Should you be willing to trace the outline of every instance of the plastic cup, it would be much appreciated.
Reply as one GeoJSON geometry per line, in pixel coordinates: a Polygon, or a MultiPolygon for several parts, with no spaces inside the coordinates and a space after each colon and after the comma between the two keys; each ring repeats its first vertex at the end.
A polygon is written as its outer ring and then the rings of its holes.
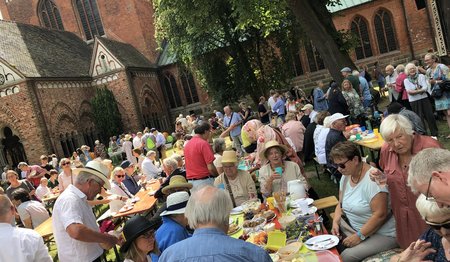
{"type": "Polygon", "coordinates": [[[367,129],[366,128],[365,126],[361,126],[360,128],[362,133],[363,132],[367,129]]]}
{"type": "Polygon", "coordinates": [[[276,167],[275,169],[275,173],[280,174],[278,175],[282,175],[283,171],[283,168],[281,167],[276,167]]]}
{"type": "Polygon", "coordinates": [[[359,134],[356,134],[356,140],[361,140],[362,139],[361,134],[357,133],[359,134]]]}

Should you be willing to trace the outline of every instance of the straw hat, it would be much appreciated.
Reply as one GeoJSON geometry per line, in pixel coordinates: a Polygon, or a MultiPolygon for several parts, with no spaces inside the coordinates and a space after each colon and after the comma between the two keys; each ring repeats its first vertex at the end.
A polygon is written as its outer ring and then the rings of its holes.
{"type": "Polygon", "coordinates": [[[283,156],[286,154],[287,150],[288,150],[286,146],[279,144],[278,141],[274,140],[270,140],[272,141],[269,141],[264,144],[264,148],[261,152],[260,155],[260,159],[266,160],[266,156],[265,156],[268,149],[275,147],[278,147],[280,150],[283,156]]]}
{"type": "Polygon", "coordinates": [[[180,175],[175,175],[170,178],[169,185],[165,186],[162,190],[163,195],[164,194],[167,194],[168,190],[172,189],[179,188],[191,189],[193,186],[192,184],[187,182],[186,178],[180,175]]]}
{"type": "Polygon", "coordinates": [[[130,134],[126,134],[124,138],[125,141],[129,141],[130,140],[132,136],[130,134]]]}
{"type": "Polygon", "coordinates": [[[165,211],[160,214],[160,216],[165,216],[173,214],[184,214],[187,203],[189,199],[189,194],[186,192],[176,192],[172,194],[170,194],[167,198],[167,207],[165,211]]]}
{"type": "Polygon", "coordinates": [[[124,253],[128,250],[133,241],[145,233],[150,230],[157,230],[159,226],[159,221],[153,219],[149,221],[143,216],[138,215],[129,219],[125,224],[123,230],[123,235],[126,242],[121,246],[120,251],[124,253]]]}
{"type": "Polygon", "coordinates": [[[111,188],[109,180],[108,181],[109,169],[105,165],[98,161],[93,160],[95,161],[89,161],[86,165],[85,167],[77,168],[73,170],[74,174],[77,175],[81,172],[86,172],[94,175],[98,177],[104,182],[104,186],[107,190],[111,188]]]}
{"type": "Polygon", "coordinates": [[[238,162],[236,152],[232,150],[226,150],[228,151],[224,151],[222,155],[222,159],[221,163],[236,163],[238,162]]]}

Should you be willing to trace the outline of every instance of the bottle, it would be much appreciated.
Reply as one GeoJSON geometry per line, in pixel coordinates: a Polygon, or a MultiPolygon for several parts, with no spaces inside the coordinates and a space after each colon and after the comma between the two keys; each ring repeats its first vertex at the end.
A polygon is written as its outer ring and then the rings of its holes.
{"type": "Polygon", "coordinates": [[[372,130],[372,126],[371,125],[370,119],[368,119],[365,121],[367,130],[372,130]]]}

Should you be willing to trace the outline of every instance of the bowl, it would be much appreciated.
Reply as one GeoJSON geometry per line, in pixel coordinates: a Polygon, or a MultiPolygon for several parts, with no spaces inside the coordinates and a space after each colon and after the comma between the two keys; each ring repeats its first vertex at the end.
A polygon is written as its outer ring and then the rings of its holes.
{"type": "Polygon", "coordinates": [[[280,224],[282,228],[283,229],[284,229],[292,223],[295,222],[296,218],[296,216],[290,215],[286,215],[278,219],[278,221],[280,224]]]}
{"type": "Polygon", "coordinates": [[[303,244],[302,242],[293,242],[279,249],[277,253],[279,255],[281,259],[286,259],[298,253],[303,244]]]}
{"type": "Polygon", "coordinates": [[[260,209],[261,203],[259,199],[252,199],[247,201],[241,204],[242,208],[242,209],[244,213],[250,213],[248,212],[258,213],[256,212],[260,209]]]}

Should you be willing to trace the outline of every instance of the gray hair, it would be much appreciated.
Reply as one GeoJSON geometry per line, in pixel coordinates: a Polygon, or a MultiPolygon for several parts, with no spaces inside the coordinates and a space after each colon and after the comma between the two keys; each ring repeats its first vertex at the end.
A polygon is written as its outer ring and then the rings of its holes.
{"type": "Polygon", "coordinates": [[[124,169],[122,167],[118,166],[117,168],[116,166],[112,172],[113,177],[114,176],[118,173],[120,172],[124,172],[124,169]]]}
{"type": "Polygon", "coordinates": [[[400,64],[394,69],[398,72],[396,73],[400,73],[405,72],[405,66],[402,64],[400,64]]]}
{"type": "Polygon", "coordinates": [[[356,70],[353,70],[352,73],[353,76],[358,76],[359,78],[360,72],[356,70]]]}
{"type": "Polygon", "coordinates": [[[217,138],[213,140],[213,149],[214,153],[217,153],[225,151],[226,148],[226,144],[224,138],[217,138]]]}
{"type": "Polygon", "coordinates": [[[80,184],[81,185],[86,183],[90,180],[94,180],[100,184],[101,186],[103,183],[103,181],[95,175],[85,171],[80,171],[82,172],[79,172],[75,179],[76,184],[80,184]]]}
{"type": "Polygon", "coordinates": [[[408,63],[405,68],[405,72],[408,74],[409,74],[409,70],[413,68],[416,70],[417,73],[417,68],[415,64],[413,63],[408,63]]]}
{"type": "Polygon", "coordinates": [[[229,222],[229,215],[232,208],[232,203],[229,194],[225,191],[209,185],[207,185],[195,191],[189,199],[185,211],[185,215],[189,222],[190,227],[195,229],[202,224],[213,224],[219,226],[226,226],[229,222]]]}
{"type": "Polygon", "coordinates": [[[2,218],[10,212],[12,204],[11,200],[5,195],[0,195],[0,217],[2,217],[2,218]]]}
{"type": "Polygon", "coordinates": [[[380,126],[380,133],[385,141],[386,141],[389,136],[396,131],[399,131],[404,133],[408,135],[413,135],[413,128],[411,122],[405,117],[401,115],[397,114],[392,114],[390,115],[384,119],[380,126]]]}
{"type": "Polygon", "coordinates": [[[156,151],[150,150],[149,150],[146,155],[146,157],[148,157],[152,155],[156,155],[156,151]]]}
{"type": "Polygon", "coordinates": [[[422,194],[420,194],[416,202],[416,207],[420,214],[424,220],[430,217],[441,217],[448,216],[450,213],[450,208],[440,208],[436,202],[426,200],[426,196],[422,194]]]}
{"type": "Polygon", "coordinates": [[[390,64],[386,66],[385,69],[386,70],[394,70],[394,66],[390,64]]]}
{"type": "Polygon", "coordinates": [[[181,156],[178,154],[175,153],[173,154],[169,157],[177,161],[178,163],[178,161],[182,161],[183,160],[181,156]]]}
{"type": "MultiPolygon", "coordinates": [[[[178,164],[177,160],[176,160],[173,158],[167,158],[163,160],[163,165],[169,167],[173,170],[176,170],[178,168],[178,164]]],[[[169,175],[171,174],[166,174],[169,175]]]]}
{"type": "Polygon", "coordinates": [[[450,171],[450,151],[445,149],[437,148],[428,148],[421,151],[412,158],[410,164],[408,174],[408,183],[411,188],[413,192],[417,192],[416,183],[424,184],[427,183],[432,175],[433,171],[450,171]]]}

